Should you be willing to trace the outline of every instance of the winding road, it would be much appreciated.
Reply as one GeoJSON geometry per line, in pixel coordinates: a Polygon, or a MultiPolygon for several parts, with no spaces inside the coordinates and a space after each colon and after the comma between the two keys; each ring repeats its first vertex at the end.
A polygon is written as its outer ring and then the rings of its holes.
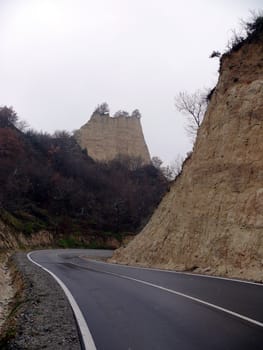
{"type": "Polygon", "coordinates": [[[83,337],[83,347],[87,350],[200,350],[251,350],[263,350],[263,285],[254,283],[168,271],[130,267],[105,263],[101,261],[95,261],[94,257],[110,257],[112,252],[101,250],[68,250],[49,250],[35,251],[28,254],[29,259],[51,273],[65,291],[71,303],[83,337]]]}

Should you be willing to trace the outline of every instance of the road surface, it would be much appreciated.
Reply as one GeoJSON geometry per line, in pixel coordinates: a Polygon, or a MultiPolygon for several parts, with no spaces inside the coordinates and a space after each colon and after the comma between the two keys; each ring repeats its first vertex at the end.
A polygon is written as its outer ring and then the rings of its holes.
{"type": "MultiPolygon", "coordinates": [[[[86,348],[102,350],[198,350],[224,350],[250,350],[263,349],[263,285],[230,280],[158,270],[134,268],[91,260],[94,256],[106,257],[111,255],[111,251],[71,250],[44,250],[31,252],[30,257],[33,261],[50,271],[59,278],[69,291],[84,317],[84,322],[92,336],[93,344],[86,343],[86,348]]],[[[84,326],[84,333],[87,333],[84,326]]]]}

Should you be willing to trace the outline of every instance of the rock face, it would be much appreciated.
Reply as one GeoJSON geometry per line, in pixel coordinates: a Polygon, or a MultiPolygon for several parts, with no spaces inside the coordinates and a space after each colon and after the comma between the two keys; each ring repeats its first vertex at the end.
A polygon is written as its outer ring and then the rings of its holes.
{"type": "Polygon", "coordinates": [[[149,152],[145,142],[141,125],[139,118],[135,117],[118,116],[113,118],[108,115],[93,114],[90,120],[77,131],[75,133],[75,137],[82,149],[87,149],[89,156],[95,160],[106,162],[120,156],[135,158],[141,158],[143,164],[148,164],[151,162],[149,152]]]}
{"type": "Polygon", "coordinates": [[[182,270],[188,270],[263,281],[263,33],[258,40],[246,40],[240,48],[222,57],[219,80],[210,102],[202,125],[199,131],[192,156],[185,162],[182,173],[173,185],[170,191],[164,198],[145,228],[128,246],[117,251],[112,260],[119,262],[182,270]]]}

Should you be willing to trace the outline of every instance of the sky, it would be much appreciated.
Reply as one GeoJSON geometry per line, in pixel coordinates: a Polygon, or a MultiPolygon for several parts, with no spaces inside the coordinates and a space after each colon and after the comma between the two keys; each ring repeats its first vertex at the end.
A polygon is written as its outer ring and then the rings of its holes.
{"type": "Polygon", "coordinates": [[[214,49],[224,53],[233,30],[238,28],[241,19],[250,18],[250,10],[262,10],[262,0],[122,0],[0,0],[0,105],[13,106],[19,117],[27,121],[33,129],[52,133],[56,130],[74,131],[87,122],[97,105],[104,102],[109,104],[111,115],[120,110],[131,112],[135,109],[139,109],[142,115],[141,121],[145,137],[151,156],[158,156],[167,164],[172,163],[179,155],[184,156],[192,147],[191,142],[184,129],[186,118],[175,109],[174,98],[181,90],[192,93],[198,90],[213,88],[217,82],[219,62],[217,58],[208,58],[214,49]]]}

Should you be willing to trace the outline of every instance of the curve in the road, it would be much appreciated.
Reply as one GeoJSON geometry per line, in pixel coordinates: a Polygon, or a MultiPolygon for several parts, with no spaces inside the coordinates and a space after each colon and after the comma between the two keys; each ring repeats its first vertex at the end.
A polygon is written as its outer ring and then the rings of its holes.
{"type": "MultiPolygon", "coordinates": [[[[200,299],[177,291],[154,284],[149,282],[134,278],[119,274],[110,272],[103,272],[103,273],[117,277],[133,281],[159,289],[163,291],[171,293],[185,298],[196,302],[210,307],[220,311],[224,312],[233,316],[241,319],[245,321],[253,324],[263,328],[263,323],[253,319],[227,309],[200,299]]],[[[83,268],[85,268],[83,266],[73,263],[68,263],[83,268]]],[[[89,267],[89,270],[100,272],[102,271],[98,270],[97,270],[93,268],[91,270],[89,267]]]]}
{"type": "Polygon", "coordinates": [[[31,258],[31,254],[32,252],[27,253],[27,258],[33,263],[51,275],[57,282],[60,286],[64,292],[71,306],[75,316],[81,335],[83,344],[86,350],[96,350],[96,347],[93,339],[87,324],[81,311],[76,301],[71,293],[64,283],[52,272],[51,271],[35,261],[31,258]]]}
{"type": "MultiPolygon", "coordinates": [[[[81,251],[43,251],[29,253],[29,259],[34,263],[52,275],[62,287],[69,299],[77,319],[84,344],[86,349],[123,349],[128,343],[133,344],[132,349],[148,349],[148,341],[142,343],[131,337],[129,331],[133,329],[137,332],[136,337],[150,331],[152,339],[158,342],[152,344],[152,349],[174,349],[175,343],[182,349],[205,349],[209,343],[210,348],[224,349],[229,345],[228,349],[261,349],[263,339],[262,286],[251,283],[233,283],[227,279],[217,281],[210,276],[206,280],[205,276],[198,282],[197,276],[189,274],[183,274],[173,277],[168,271],[149,269],[132,268],[125,266],[108,264],[93,260],[81,259],[81,251]],[[221,339],[215,327],[219,327],[226,338],[221,339]],[[144,323],[139,324],[136,313],[137,311],[144,323]],[[118,338],[123,332],[126,342],[118,338]],[[203,338],[208,331],[210,341],[203,338]],[[174,338],[174,326],[179,327],[174,338]],[[198,348],[192,343],[198,339],[198,348]],[[218,339],[219,344],[215,343],[215,335],[218,339]],[[144,314],[148,317],[146,322],[143,317],[144,314]],[[133,309],[127,308],[128,303],[133,309]],[[163,322],[159,324],[160,316],[163,322]],[[173,299],[172,293],[177,299],[173,299]],[[207,321],[207,327],[203,327],[207,321]],[[66,286],[70,287],[71,293],[66,286]],[[144,292],[143,298],[139,299],[144,292]],[[161,314],[156,313],[162,310],[161,314]],[[63,282],[57,276],[62,278],[63,282]]],[[[97,252],[90,252],[93,256],[97,252]]]]}

